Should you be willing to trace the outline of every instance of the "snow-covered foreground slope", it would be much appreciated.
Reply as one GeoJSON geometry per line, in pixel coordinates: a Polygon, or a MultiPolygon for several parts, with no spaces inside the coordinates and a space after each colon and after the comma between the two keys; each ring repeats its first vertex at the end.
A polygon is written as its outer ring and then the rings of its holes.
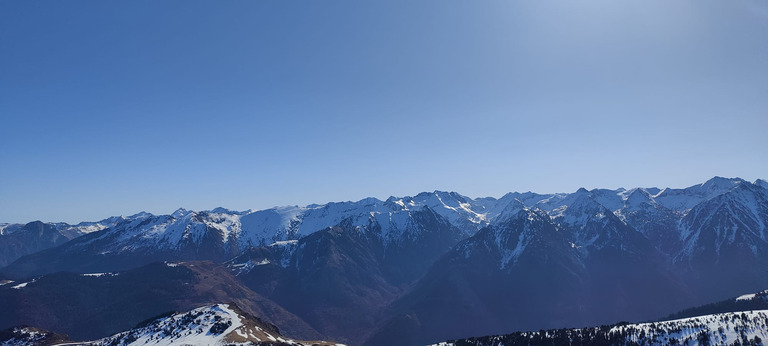
{"type": "Polygon", "coordinates": [[[178,313],[149,322],[144,326],[91,342],[73,343],[60,345],[195,345],[258,345],[262,344],[299,345],[341,345],[322,341],[301,341],[281,336],[277,328],[249,316],[231,304],[217,304],[202,307],[183,313],[178,313]]]}
{"type": "Polygon", "coordinates": [[[20,326],[0,331],[0,345],[6,346],[25,345],[50,345],[64,343],[69,341],[68,337],[65,335],[34,327],[26,326],[20,326]]]}
{"type": "Polygon", "coordinates": [[[622,345],[749,345],[761,345],[762,340],[768,340],[768,310],[749,311],[714,314],[682,319],[658,322],[631,324],[622,323],[616,325],[577,329],[563,329],[532,332],[520,332],[506,335],[471,338],[438,343],[436,346],[487,345],[507,345],[572,344],[576,345],[599,344],[622,345]]]}

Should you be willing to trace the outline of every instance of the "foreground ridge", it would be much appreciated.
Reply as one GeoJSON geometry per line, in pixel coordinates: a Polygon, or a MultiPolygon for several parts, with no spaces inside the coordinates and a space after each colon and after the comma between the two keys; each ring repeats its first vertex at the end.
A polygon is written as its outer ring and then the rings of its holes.
{"type": "Polygon", "coordinates": [[[589,328],[544,330],[536,332],[520,332],[504,335],[467,338],[438,343],[432,346],[497,345],[529,345],[552,344],[591,345],[706,345],[714,344],[737,345],[762,345],[762,340],[768,338],[768,310],[737,312],[713,314],[667,321],[632,324],[622,323],[589,328]]]}
{"type": "MultiPolygon", "coordinates": [[[[281,336],[277,328],[245,313],[233,304],[215,304],[198,308],[182,313],[172,313],[140,324],[136,328],[94,341],[70,343],[61,343],[56,345],[89,345],[93,346],[110,345],[228,345],[316,345],[320,346],[341,345],[336,343],[320,341],[301,341],[281,336]]],[[[38,336],[31,332],[29,339],[16,339],[0,341],[0,344],[15,345],[37,344],[38,336]]]]}

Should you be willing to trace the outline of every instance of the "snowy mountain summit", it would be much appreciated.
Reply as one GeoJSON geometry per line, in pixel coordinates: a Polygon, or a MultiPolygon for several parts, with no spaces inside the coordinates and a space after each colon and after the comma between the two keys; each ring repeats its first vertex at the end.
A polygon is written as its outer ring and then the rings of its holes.
{"type": "MultiPolygon", "coordinates": [[[[170,215],[156,216],[146,213],[128,218],[129,224],[120,226],[131,233],[120,238],[172,246],[189,239],[197,241],[205,237],[205,232],[216,232],[222,242],[232,242],[239,248],[250,246],[267,245],[277,241],[294,240],[322,229],[334,226],[346,220],[357,226],[378,225],[382,230],[382,237],[391,239],[407,231],[411,214],[416,211],[430,209],[470,235],[493,222],[501,215],[504,209],[521,201],[526,207],[534,207],[546,211],[553,218],[565,216],[564,222],[584,222],[584,208],[605,209],[625,220],[625,215],[640,210],[664,208],[683,218],[696,206],[713,198],[747,187],[754,193],[765,193],[766,187],[759,181],[753,184],[738,178],[731,179],[716,177],[704,183],[683,189],[647,189],[643,188],[587,191],[584,187],[571,194],[556,194],[510,193],[499,199],[491,198],[474,199],[452,192],[421,193],[413,197],[391,197],[384,202],[375,198],[366,198],[356,202],[334,202],[303,207],[296,206],[280,207],[256,211],[236,212],[221,208],[198,212],[180,209],[170,215]]],[[[754,215],[762,227],[762,215],[754,215]]],[[[741,201],[751,198],[742,196],[741,201]]]]}
{"type": "Polygon", "coordinates": [[[150,321],[146,325],[102,339],[90,342],[78,343],[84,345],[165,345],[169,346],[178,345],[292,345],[311,345],[326,346],[339,344],[320,341],[301,341],[281,336],[275,326],[263,322],[246,314],[233,304],[216,304],[199,308],[183,313],[178,313],[150,321]]]}

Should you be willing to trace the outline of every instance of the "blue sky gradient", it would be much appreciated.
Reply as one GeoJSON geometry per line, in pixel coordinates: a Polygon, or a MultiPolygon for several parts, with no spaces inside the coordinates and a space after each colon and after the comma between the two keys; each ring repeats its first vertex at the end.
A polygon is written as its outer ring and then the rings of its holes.
{"type": "Polygon", "coordinates": [[[179,207],[200,210],[221,206],[236,210],[268,208],[272,206],[407,195],[438,189],[456,191],[472,197],[500,196],[509,191],[570,192],[582,187],[685,187],[718,175],[748,179],[768,178],[768,2],[762,0],[711,1],[381,1],[133,1],[126,3],[95,1],[0,1],[0,222],[57,221],[77,222],[139,212],[168,213],[179,207]]]}

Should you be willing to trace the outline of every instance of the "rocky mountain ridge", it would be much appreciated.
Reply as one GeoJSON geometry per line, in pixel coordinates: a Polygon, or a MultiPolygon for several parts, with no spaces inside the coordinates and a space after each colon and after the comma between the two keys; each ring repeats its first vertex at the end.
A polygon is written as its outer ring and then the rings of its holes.
{"type": "MultiPolygon", "coordinates": [[[[376,230],[384,245],[394,243],[421,231],[414,228],[413,213],[428,208],[464,233],[462,238],[468,238],[480,229],[504,218],[521,204],[526,207],[543,210],[560,226],[570,227],[578,232],[590,232],[585,227],[587,218],[595,216],[610,216],[642,233],[661,251],[679,262],[696,255],[699,242],[708,241],[707,235],[699,234],[702,230],[715,228],[718,234],[714,248],[705,251],[718,251],[735,237],[724,230],[729,224],[740,225],[741,231],[735,233],[751,232],[749,243],[763,241],[768,217],[767,191],[762,179],[753,184],[737,178],[731,179],[716,177],[702,184],[683,189],[656,189],[580,190],[570,194],[510,193],[498,199],[490,198],[473,199],[451,192],[422,193],[412,197],[390,198],[385,201],[369,198],[354,202],[331,203],[301,207],[280,207],[256,211],[236,212],[222,208],[198,212],[180,209],[169,215],[156,215],[142,213],[128,217],[111,218],[100,222],[65,228],[80,235],[94,233],[91,237],[79,237],[70,246],[71,250],[80,252],[85,248],[97,250],[103,255],[127,254],[170,253],[182,258],[223,260],[234,256],[250,247],[268,245],[279,241],[296,240],[320,230],[338,225],[343,222],[376,230]],[[722,225],[712,224],[723,217],[732,217],[722,225]]],[[[21,225],[5,225],[0,243],[17,232],[21,225]]],[[[578,234],[580,242],[587,241],[596,235],[578,234]]],[[[750,252],[758,249],[750,244],[750,252]]]]}

